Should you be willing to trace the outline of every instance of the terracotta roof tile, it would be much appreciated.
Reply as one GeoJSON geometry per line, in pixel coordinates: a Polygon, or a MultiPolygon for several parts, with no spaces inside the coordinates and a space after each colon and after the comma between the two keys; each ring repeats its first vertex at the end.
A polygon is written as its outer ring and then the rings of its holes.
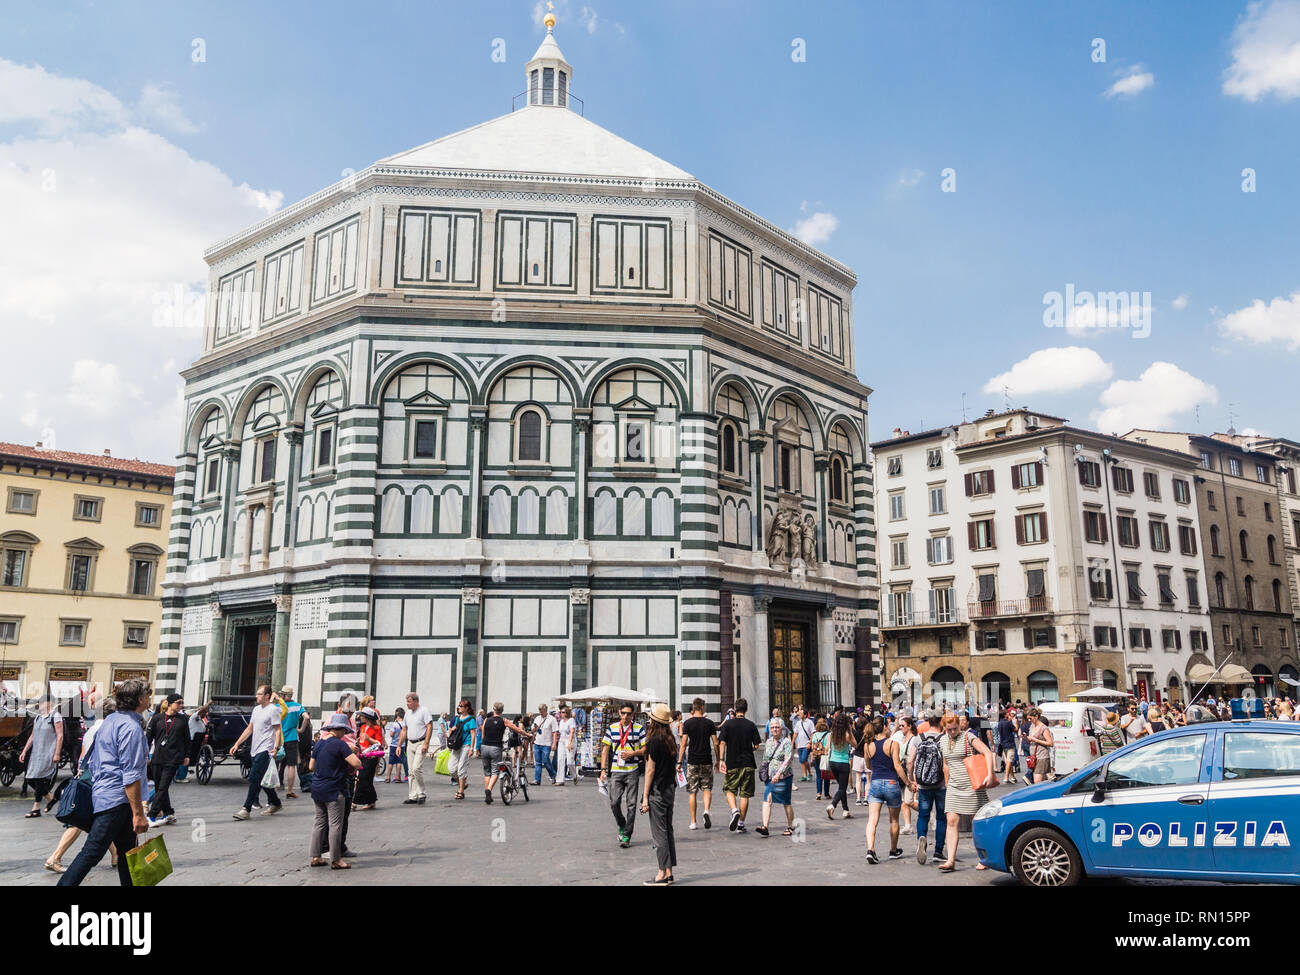
{"type": "Polygon", "coordinates": [[[135,459],[125,459],[108,456],[47,449],[12,443],[0,442],[0,457],[42,461],[46,463],[75,465],[94,469],[174,480],[176,469],[172,466],[157,464],[135,459]]]}

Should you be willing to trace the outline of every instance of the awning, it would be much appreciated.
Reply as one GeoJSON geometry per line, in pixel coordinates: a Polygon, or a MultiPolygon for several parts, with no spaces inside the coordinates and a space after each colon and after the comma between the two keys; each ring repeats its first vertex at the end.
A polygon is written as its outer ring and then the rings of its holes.
{"type": "Polygon", "coordinates": [[[1254,680],[1251,674],[1238,664],[1224,664],[1216,676],[1214,667],[1203,664],[1192,666],[1188,673],[1188,679],[1194,683],[1202,684],[1213,680],[1214,683],[1233,684],[1253,684],[1254,680]]]}

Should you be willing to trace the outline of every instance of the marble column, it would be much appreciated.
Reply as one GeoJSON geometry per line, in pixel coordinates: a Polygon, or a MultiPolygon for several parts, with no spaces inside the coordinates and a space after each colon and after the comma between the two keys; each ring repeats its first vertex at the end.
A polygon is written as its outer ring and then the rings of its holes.
{"type": "Polygon", "coordinates": [[[476,587],[462,588],[463,619],[461,673],[461,697],[468,699],[476,709],[480,703],[477,698],[482,682],[482,673],[480,647],[480,607],[483,589],[476,587]]]}
{"type": "Polygon", "coordinates": [[[210,605],[211,624],[207,657],[207,669],[201,696],[203,700],[195,703],[204,704],[216,694],[223,693],[226,666],[225,653],[226,622],[223,610],[219,602],[213,601],[210,605]]]}
{"type": "Polygon", "coordinates": [[[273,640],[272,671],[271,681],[274,689],[278,692],[287,681],[287,671],[289,632],[291,623],[292,597],[286,594],[275,596],[274,602],[276,610],[273,640]]]}

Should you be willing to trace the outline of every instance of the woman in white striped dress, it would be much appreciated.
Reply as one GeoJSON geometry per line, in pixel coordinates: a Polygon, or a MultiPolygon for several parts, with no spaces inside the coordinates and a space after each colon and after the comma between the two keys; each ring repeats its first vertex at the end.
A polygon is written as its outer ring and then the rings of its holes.
{"type": "MultiPolygon", "coordinates": [[[[961,730],[958,715],[949,711],[942,720],[943,733],[940,738],[940,749],[944,762],[944,775],[946,791],[945,811],[947,820],[946,843],[946,861],[940,868],[942,873],[954,872],[959,837],[960,819],[961,815],[973,815],[988,802],[987,788],[995,783],[993,772],[994,760],[992,753],[980,739],[970,732],[961,730]],[[983,782],[972,783],[963,760],[974,754],[984,755],[988,776],[983,782]]],[[[977,864],[977,869],[987,869],[981,864],[977,864]]]]}

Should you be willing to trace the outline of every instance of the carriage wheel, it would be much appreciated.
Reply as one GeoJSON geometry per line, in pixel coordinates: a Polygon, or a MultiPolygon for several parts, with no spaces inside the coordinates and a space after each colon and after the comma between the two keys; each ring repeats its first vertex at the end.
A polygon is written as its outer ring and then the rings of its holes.
{"type": "Polygon", "coordinates": [[[243,779],[247,780],[249,776],[251,768],[251,761],[240,760],[240,774],[243,779]]]}
{"type": "Polygon", "coordinates": [[[199,784],[207,785],[211,779],[215,762],[215,756],[212,747],[204,743],[199,751],[195,772],[195,776],[199,784]]]}
{"type": "Polygon", "coordinates": [[[6,766],[0,769],[0,785],[7,787],[14,781],[15,776],[15,772],[12,767],[6,766]]]}

